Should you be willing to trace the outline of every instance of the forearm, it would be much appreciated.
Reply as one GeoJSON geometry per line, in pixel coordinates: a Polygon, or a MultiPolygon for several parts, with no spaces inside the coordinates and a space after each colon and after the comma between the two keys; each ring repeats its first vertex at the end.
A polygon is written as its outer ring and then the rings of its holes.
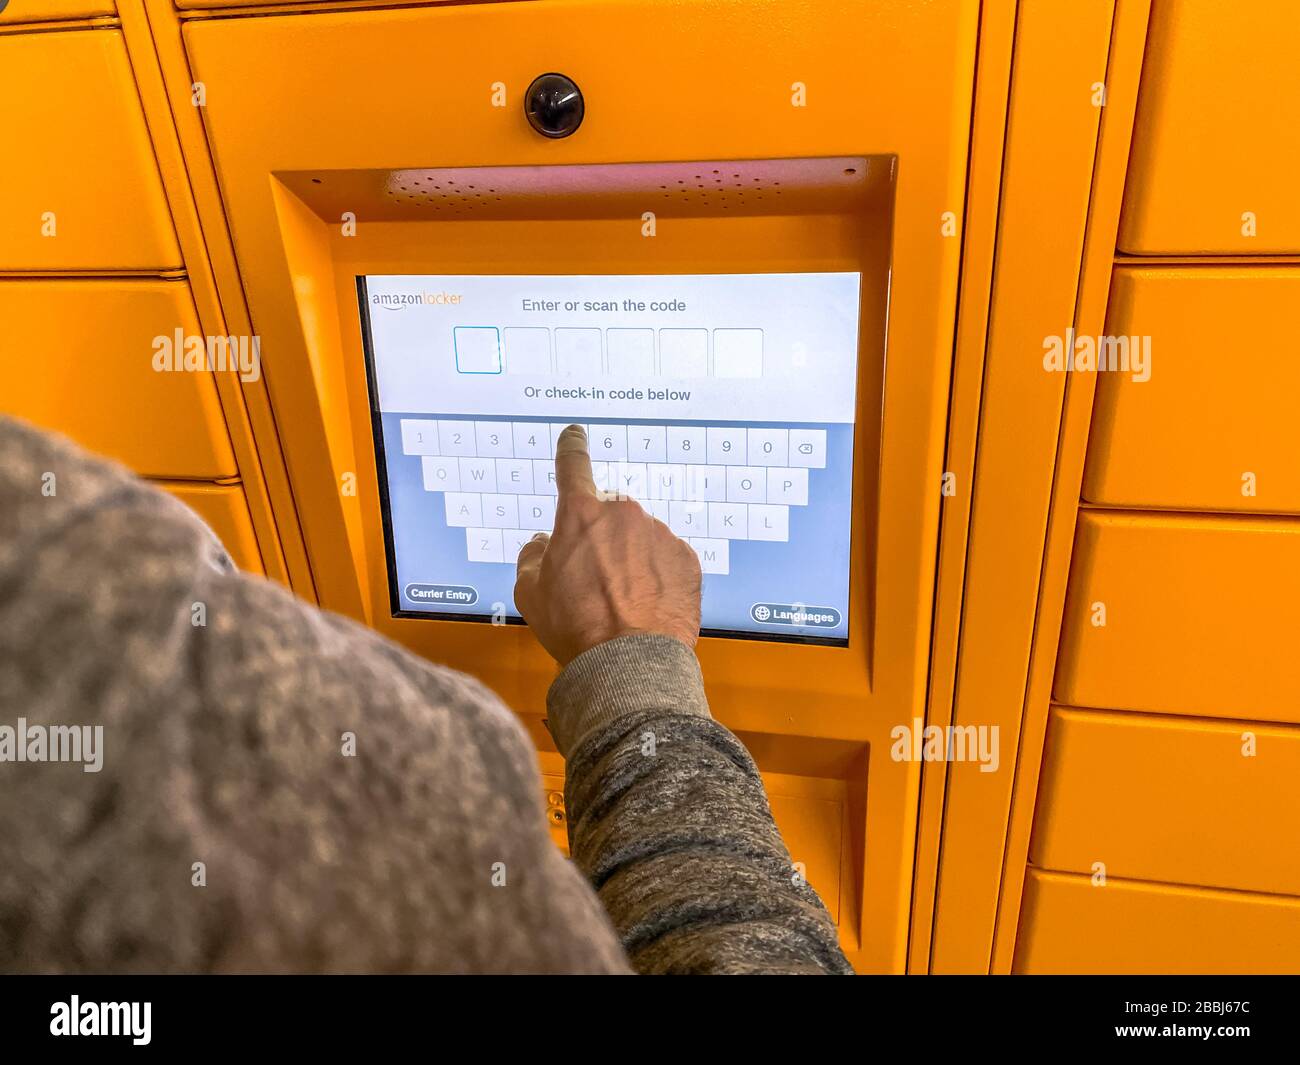
{"type": "Polygon", "coordinates": [[[771,814],[758,770],[739,740],[709,716],[695,655],[682,643],[663,637],[633,636],[605,643],[574,660],[553,687],[550,702],[552,727],[567,759],[566,799],[572,857],[594,883],[634,965],[641,972],[741,973],[746,972],[850,972],[828,914],[814,891],[796,872],[771,814]]]}

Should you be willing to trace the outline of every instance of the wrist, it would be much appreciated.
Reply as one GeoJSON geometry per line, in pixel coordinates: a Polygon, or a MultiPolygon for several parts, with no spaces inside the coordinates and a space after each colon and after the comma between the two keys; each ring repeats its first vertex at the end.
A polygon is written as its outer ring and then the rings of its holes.
{"type": "Polygon", "coordinates": [[[677,637],[660,633],[628,631],[581,652],[566,665],[547,693],[548,725],[562,755],[566,757],[593,731],[616,721],[620,717],[644,709],[660,708],[674,712],[710,717],[699,666],[691,644],[677,637]]]}

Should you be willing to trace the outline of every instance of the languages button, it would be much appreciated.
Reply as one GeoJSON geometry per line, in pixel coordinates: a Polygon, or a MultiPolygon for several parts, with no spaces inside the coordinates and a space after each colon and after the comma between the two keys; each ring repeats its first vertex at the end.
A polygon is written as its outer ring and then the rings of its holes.
{"type": "Polygon", "coordinates": [[[806,628],[835,628],[841,624],[841,614],[836,608],[809,606],[799,604],[756,603],[751,608],[751,616],[755,622],[765,625],[806,628]]]}

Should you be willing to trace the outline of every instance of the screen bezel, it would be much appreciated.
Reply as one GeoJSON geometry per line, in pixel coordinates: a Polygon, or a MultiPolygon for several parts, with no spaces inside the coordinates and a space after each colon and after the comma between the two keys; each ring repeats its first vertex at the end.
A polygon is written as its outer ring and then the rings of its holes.
{"type": "MultiPolygon", "coordinates": [[[[371,428],[376,463],[377,485],[384,544],[390,616],[396,619],[467,622],[481,624],[527,626],[522,617],[484,613],[418,611],[404,608],[397,572],[383,424],[369,313],[369,303],[366,283],[369,275],[357,274],[355,278],[371,428]]],[[[855,520],[850,520],[848,563],[845,576],[848,599],[843,613],[846,623],[845,636],[824,636],[716,628],[700,626],[699,637],[827,647],[848,647],[852,633],[851,626],[854,555],[853,549],[855,520]]],[[[850,469],[849,514],[856,515],[857,470],[850,469]]],[[[851,461],[855,461],[857,445],[857,407],[855,399],[852,442],[850,449],[851,461]]],[[[855,382],[860,372],[860,350],[855,358],[854,374],[855,382]]],[[[861,297],[859,292],[858,327],[860,331],[861,297]]],[[[408,274],[412,277],[432,277],[441,275],[408,274]]]]}

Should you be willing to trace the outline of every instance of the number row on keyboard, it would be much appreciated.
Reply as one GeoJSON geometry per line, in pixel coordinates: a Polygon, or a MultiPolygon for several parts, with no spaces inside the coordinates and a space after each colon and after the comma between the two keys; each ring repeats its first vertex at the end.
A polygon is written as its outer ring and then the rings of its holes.
{"type": "MultiPolygon", "coordinates": [[[[586,426],[592,460],[700,463],[716,465],[754,465],[803,468],[826,468],[826,431],[822,429],[683,426],[604,425],[599,423],[586,426]]],[[[414,456],[552,459],[559,434],[569,423],[490,422],[401,419],[403,453],[414,456]]]]}
{"type": "MultiPolygon", "coordinates": [[[[472,562],[481,562],[515,564],[521,549],[535,534],[533,530],[523,529],[466,528],[467,559],[472,562]]],[[[700,560],[703,573],[729,574],[729,540],[692,536],[685,539],[696,552],[700,560]]]]}
{"type": "MultiPolygon", "coordinates": [[[[687,501],[647,500],[641,505],[680,537],[700,536],[725,539],[785,542],[789,540],[789,508],[785,505],[687,501]]],[[[532,533],[552,530],[555,518],[555,501],[554,497],[467,493],[447,493],[445,497],[446,524],[450,527],[511,529],[528,530],[532,533]]]]}
{"type": "MultiPolygon", "coordinates": [[[[641,500],[690,500],[708,502],[774,503],[801,506],[808,504],[808,469],[791,467],[716,466],[622,462],[592,462],[593,478],[598,489],[641,500]]],[[[433,492],[484,492],[514,495],[557,495],[554,465],[550,460],[461,458],[424,456],[422,460],[424,488],[433,492]]]]}

